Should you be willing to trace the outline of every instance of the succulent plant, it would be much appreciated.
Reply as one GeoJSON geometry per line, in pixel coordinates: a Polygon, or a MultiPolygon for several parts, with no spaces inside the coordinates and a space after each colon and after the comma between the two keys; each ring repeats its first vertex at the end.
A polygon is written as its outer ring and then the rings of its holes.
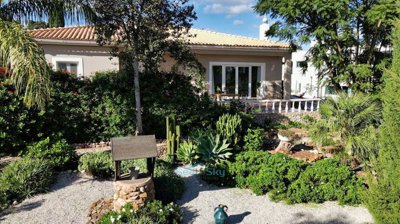
{"type": "Polygon", "coordinates": [[[217,134],[218,135],[208,134],[210,135],[206,136],[200,140],[200,143],[198,147],[198,151],[200,155],[201,160],[205,162],[207,164],[214,165],[219,164],[223,161],[229,159],[232,154],[231,150],[233,149],[229,147],[229,143],[227,143],[227,139],[223,139],[222,140],[221,135],[217,134]]]}

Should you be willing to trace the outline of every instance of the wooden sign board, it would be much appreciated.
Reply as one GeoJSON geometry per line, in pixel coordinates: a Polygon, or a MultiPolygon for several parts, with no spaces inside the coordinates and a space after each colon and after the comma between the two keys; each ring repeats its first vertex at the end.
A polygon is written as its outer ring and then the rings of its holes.
{"type": "Polygon", "coordinates": [[[119,137],[111,139],[112,157],[113,161],[120,161],[125,160],[140,159],[157,157],[157,147],[155,135],[146,135],[142,136],[119,137]]]}

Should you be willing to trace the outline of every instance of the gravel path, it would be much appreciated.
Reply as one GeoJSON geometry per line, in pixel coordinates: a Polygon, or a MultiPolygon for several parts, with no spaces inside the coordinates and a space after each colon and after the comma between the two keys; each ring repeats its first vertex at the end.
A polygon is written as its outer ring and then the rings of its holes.
{"type": "Polygon", "coordinates": [[[213,209],[219,204],[224,204],[228,206],[229,223],[264,224],[356,224],[373,223],[373,219],[366,208],[360,207],[340,206],[335,202],[329,202],[322,204],[307,204],[287,205],[282,202],[276,203],[269,200],[268,196],[254,196],[250,191],[233,188],[221,188],[208,185],[199,179],[198,175],[184,177],[187,189],[191,189],[190,191],[186,191],[182,199],[177,203],[183,206],[184,216],[184,223],[192,223],[205,224],[214,223],[213,218],[213,209]]]}
{"type": "MultiPolygon", "coordinates": [[[[232,188],[227,189],[208,185],[201,181],[197,175],[185,175],[185,182],[188,189],[178,203],[182,206],[184,213],[184,223],[195,223],[204,224],[213,223],[213,209],[220,203],[229,206],[230,223],[267,224],[357,224],[372,223],[372,218],[366,209],[362,207],[342,207],[333,202],[326,203],[319,205],[287,205],[283,203],[276,203],[269,200],[267,196],[255,196],[248,191],[232,188]]],[[[113,193],[112,181],[104,181],[82,178],[76,173],[64,173],[59,175],[58,180],[49,193],[35,196],[8,210],[0,216],[0,223],[25,224],[64,224],[73,223],[82,224],[86,223],[89,208],[92,203],[104,197],[111,197],[113,193]]]]}
{"type": "Polygon", "coordinates": [[[24,201],[15,207],[7,210],[0,217],[0,223],[25,224],[68,224],[70,223],[83,224],[88,221],[87,217],[90,205],[101,198],[106,197],[112,197],[113,193],[113,188],[112,181],[102,181],[84,178],[79,177],[77,173],[64,173],[59,175],[57,182],[52,187],[49,193],[38,195],[24,201]]]}

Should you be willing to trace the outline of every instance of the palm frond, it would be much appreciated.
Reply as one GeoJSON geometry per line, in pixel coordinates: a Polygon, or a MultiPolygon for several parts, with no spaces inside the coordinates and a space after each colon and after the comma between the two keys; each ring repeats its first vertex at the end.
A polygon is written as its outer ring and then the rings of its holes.
{"type": "Polygon", "coordinates": [[[11,64],[12,72],[11,79],[15,87],[17,94],[22,95],[25,103],[28,107],[36,106],[43,108],[50,95],[50,82],[49,77],[51,73],[46,61],[43,50],[25,31],[19,24],[12,22],[4,21],[0,19],[0,64],[2,65],[11,64]]]}

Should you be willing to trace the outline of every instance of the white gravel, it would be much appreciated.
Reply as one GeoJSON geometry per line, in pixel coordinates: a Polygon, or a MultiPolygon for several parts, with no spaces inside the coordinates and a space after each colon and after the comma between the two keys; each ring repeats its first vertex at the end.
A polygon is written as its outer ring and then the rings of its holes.
{"type": "Polygon", "coordinates": [[[88,214],[90,205],[94,202],[104,197],[112,197],[113,193],[113,188],[112,181],[102,181],[86,178],[82,178],[76,173],[64,173],[59,175],[57,182],[52,187],[50,192],[33,197],[24,201],[20,204],[12,208],[5,211],[0,217],[0,223],[25,224],[70,224],[68,223],[85,224],[88,220],[87,216],[88,214]]]}
{"type": "Polygon", "coordinates": [[[268,196],[254,196],[250,191],[233,188],[221,188],[208,185],[199,179],[197,175],[185,177],[186,188],[191,190],[185,192],[184,197],[177,203],[183,206],[184,216],[184,223],[194,223],[205,224],[214,223],[213,214],[214,208],[219,204],[223,204],[228,206],[229,223],[264,224],[358,224],[373,223],[373,219],[367,209],[363,207],[340,206],[335,202],[327,202],[323,204],[306,204],[288,205],[282,202],[277,203],[269,200],[268,196]]]}
{"type": "MultiPolygon", "coordinates": [[[[283,203],[276,203],[269,200],[267,196],[255,196],[246,190],[221,188],[205,184],[196,176],[185,176],[187,190],[183,197],[178,203],[182,206],[184,213],[184,223],[213,223],[213,209],[219,204],[226,204],[229,208],[228,213],[230,217],[229,223],[268,224],[356,224],[373,223],[372,218],[365,207],[342,207],[333,202],[316,205],[287,205],[283,203]]],[[[76,223],[83,224],[87,222],[87,217],[90,205],[101,198],[106,197],[111,197],[113,193],[112,181],[101,181],[81,177],[75,173],[65,173],[59,175],[58,180],[49,193],[35,196],[8,210],[0,216],[0,223],[25,224],[37,223],[44,224],[61,224],[76,223]]]]}

